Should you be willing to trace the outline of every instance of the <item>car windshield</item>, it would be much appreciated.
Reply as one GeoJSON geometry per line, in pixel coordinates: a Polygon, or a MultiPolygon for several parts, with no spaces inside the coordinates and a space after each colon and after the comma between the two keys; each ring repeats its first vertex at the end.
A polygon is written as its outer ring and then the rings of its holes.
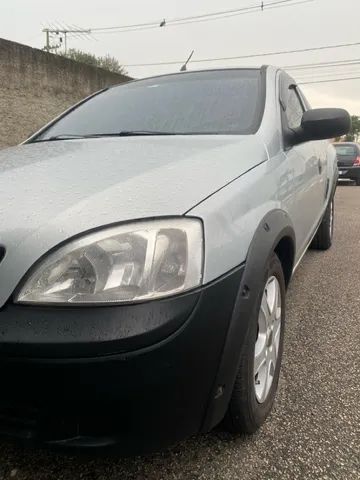
{"type": "Polygon", "coordinates": [[[76,138],[83,136],[129,134],[203,134],[246,134],[255,133],[260,123],[264,99],[261,90],[261,75],[259,69],[226,70],[175,74],[132,82],[109,89],[95,96],[71,111],[40,135],[35,140],[76,138]]]}
{"type": "Polygon", "coordinates": [[[356,147],[352,145],[335,145],[335,148],[338,155],[348,156],[352,156],[356,155],[356,147]]]}

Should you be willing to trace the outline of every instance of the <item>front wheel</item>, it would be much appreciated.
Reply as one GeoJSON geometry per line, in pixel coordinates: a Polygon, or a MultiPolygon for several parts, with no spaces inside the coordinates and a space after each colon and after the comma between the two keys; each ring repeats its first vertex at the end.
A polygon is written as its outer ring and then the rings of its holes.
{"type": "Polygon", "coordinates": [[[285,316],[285,282],[282,267],[279,259],[275,253],[269,258],[264,277],[263,288],[259,296],[254,318],[250,320],[250,325],[248,334],[241,357],[240,363],[232,395],[224,421],[225,429],[235,433],[254,433],[266,419],[270,412],[274,401],[278,383],[283,346],[283,336],[285,316]]]}
{"type": "Polygon", "coordinates": [[[332,198],[328,205],[321,223],[315,236],[311,244],[311,248],[321,250],[326,250],[330,248],[332,244],[334,224],[334,199],[332,198]]]}

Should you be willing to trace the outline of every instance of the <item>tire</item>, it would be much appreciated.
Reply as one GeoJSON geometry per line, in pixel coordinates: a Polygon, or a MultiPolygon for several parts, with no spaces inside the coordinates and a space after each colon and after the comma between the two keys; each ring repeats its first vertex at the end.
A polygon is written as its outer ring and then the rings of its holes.
{"type": "Polygon", "coordinates": [[[355,181],[356,185],[359,186],[360,186],[360,178],[356,178],[355,181]]]}
{"type": "MultiPolygon", "coordinates": [[[[264,274],[263,287],[259,295],[253,317],[250,322],[247,338],[242,352],[238,371],[228,409],[223,422],[225,429],[231,432],[250,434],[255,432],[267,418],[272,408],[276,393],[280,370],[283,347],[283,337],[285,317],[285,283],[283,270],[279,259],[274,252],[268,261],[264,274]],[[273,283],[278,289],[278,305],[281,310],[275,309],[279,320],[274,320],[273,326],[277,325],[279,329],[278,335],[269,335],[266,331],[264,337],[264,325],[267,324],[262,306],[266,300],[265,290],[268,290],[268,296],[271,305],[271,290],[273,283]],[[257,356],[259,360],[261,351],[266,350],[267,343],[271,343],[270,336],[274,339],[278,338],[277,348],[277,356],[272,365],[276,367],[270,369],[272,377],[269,387],[264,380],[263,374],[266,370],[268,364],[266,360],[264,365],[257,371],[260,372],[255,375],[255,353],[258,352],[257,356]],[[266,346],[263,350],[260,345],[266,346]],[[263,380],[261,384],[259,377],[263,380]]],[[[273,352],[276,351],[275,345],[273,345],[273,352]]]]}
{"type": "Polygon", "coordinates": [[[326,250],[330,248],[332,244],[333,235],[334,219],[334,199],[332,198],[328,205],[324,215],[321,223],[313,240],[311,244],[311,248],[319,250],[326,250]]]}

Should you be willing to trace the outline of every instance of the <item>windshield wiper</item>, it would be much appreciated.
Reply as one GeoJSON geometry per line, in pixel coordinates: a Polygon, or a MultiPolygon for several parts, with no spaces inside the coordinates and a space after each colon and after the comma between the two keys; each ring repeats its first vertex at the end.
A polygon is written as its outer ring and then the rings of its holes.
{"type": "Polygon", "coordinates": [[[120,136],[118,137],[127,136],[145,136],[150,135],[148,136],[167,135],[176,135],[180,134],[175,132],[159,131],[137,130],[124,130],[117,133],[102,134],[98,134],[98,136],[120,136]]]}
{"type": "Polygon", "coordinates": [[[161,131],[134,130],[133,130],[123,130],[123,131],[111,133],[105,133],[83,134],[85,135],[77,134],[62,134],[51,136],[47,138],[42,138],[38,140],[34,140],[33,143],[42,142],[55,141],[77,139],[99,138],[106,137],[119,137],[142,136],[153,136],[176,135],[181,135],[181,133],[161,131]]]}
{"type": "Polygon", "coordinates": [[[36,143],[54,141],[66,140],[75,139],[82,139],[86,137],[84,135],[70,134],[62,134],[58,135],[45,138],[36,139],[30,142],[31,143],[36,143]]]}

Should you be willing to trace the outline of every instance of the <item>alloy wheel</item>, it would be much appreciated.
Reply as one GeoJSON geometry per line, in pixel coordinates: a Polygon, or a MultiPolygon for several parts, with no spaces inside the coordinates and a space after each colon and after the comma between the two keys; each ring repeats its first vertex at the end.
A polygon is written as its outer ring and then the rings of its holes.
{"type": "Polygon", "coordinates": [[[278,359],[281,329],[281,308],[282,302],[280,285],[278,280],[275,276],[271,276],[267,281],[263,292],[260,309],[258,317],[258,327],[254,359],[254,382],[256,399],[260,403],[264,403],[268,396],[274,377],[278,359]]]}

